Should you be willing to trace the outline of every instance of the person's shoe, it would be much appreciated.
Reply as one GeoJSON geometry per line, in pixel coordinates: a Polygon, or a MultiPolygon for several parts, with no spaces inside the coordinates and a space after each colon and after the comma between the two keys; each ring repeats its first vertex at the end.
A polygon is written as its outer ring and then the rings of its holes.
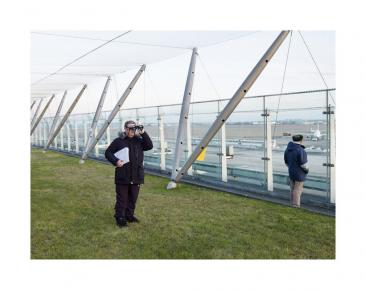
{"type": "Polygon", "coordinates": [[[123,218],[116,218],[116,223],[120,228],[128,226],[127,225],[127,220],[123,218]]]}
{"type": "Polygon", "coordinates": [[[139,223],[139,220],[134,216],[130,217],[127,217],[127,221],[131,223],[135,223],[133,222],[138,223],[139,223]]]}

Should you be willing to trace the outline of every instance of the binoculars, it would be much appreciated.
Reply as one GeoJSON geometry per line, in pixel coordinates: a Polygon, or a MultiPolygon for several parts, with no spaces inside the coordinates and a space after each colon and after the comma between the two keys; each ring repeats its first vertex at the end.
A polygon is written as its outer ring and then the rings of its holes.
{"type": "Polygon", "coordinates": [[[142,125],[137,125],[133,127],[128,127],[128,129],[136,131],[137,130],[141,131],[142,129],[143,131],[144,126],[142,125]]]}

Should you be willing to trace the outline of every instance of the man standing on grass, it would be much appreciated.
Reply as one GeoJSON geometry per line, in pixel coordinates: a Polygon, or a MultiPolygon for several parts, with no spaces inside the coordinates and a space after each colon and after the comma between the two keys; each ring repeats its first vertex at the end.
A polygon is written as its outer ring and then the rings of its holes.
{"type": "Polygon", "coordinates": [[[127,222],[138,222],[139,220],[134,216],[134,212],[140,188],[140,185],[144,183],[144,172],[143,163],[144,155],[143,151],[151,150],[153,146],[151,139],[145,131],[142,125],[137,126],[135,122],[130,120],[125,122],[124,127],[124,132],[120,133],[118,138],[113,141],[105,151],[105,155],[106,159],[116,166],[115,171],[116,198],[115,209],[115,216],[116,222],[119,227],[127,226],[127,222]],[[115,153],[123,149],[127,151],[129,161],[120,159],[116,157],[115,153]]]}
{"type": "Polygon", "coordinates": [[[303,135],[294,135],[292,138],[294,142],[289,142],[286,150],[284,155],[284,159],[285,163],[288,168],[290,184],[290,200],[291,206],[296,207],[300,207],[301,196],[304,182],[309,171],[307,163],[307,154],[303,145],[303,135]]]}

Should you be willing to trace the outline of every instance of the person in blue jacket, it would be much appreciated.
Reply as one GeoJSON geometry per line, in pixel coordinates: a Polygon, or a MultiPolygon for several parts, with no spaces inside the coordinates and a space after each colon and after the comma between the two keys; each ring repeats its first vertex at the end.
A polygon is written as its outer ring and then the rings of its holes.
{"type": "Polygon", "coordinates": [[[284,156],[284,162],[288,168],[290,184],[290,200],[291,206],[296,207],[300,207],[301,197],[304,182],[309,171],[308,165],[307,154],[303,145],[303,135],[293,135],[292,140],[294,142],[289,142],[285,151],[284,156]]]}

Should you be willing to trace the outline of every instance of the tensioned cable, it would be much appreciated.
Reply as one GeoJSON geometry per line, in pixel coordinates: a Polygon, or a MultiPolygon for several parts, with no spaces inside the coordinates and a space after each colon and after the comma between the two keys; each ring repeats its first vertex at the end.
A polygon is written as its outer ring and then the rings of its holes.
{"type": "MultiPolygon", "coordinates": [[[[158,47],[167,48],[187,50],[192,48],[175,46],[156,44],[146,43],[140,42],[120,41],[113,41],[116,43],[126,44],[135,45],[147,46],[158,47]]],[[[32,32],[32,34],[43,35],[45,35],[59,37],[71,38],[88,40],[97,41],[105,41],[104,39],[94,38],[81,36],[77,36],[60,34],[47,33],[39,32],[32,32]]]]}
{"type": "MultiPolygon", "coordinates": [[[[99,73],[57,73],[57,75],[65,75],[76,76],[99,77],[104,77],[110,75],[106,73],[105,74],[99,73]]],[[[37,72],[31,72],[31,74],[49,74],[51,73],[37,72]]]]}
{"type": "MultiPolygon", "coordinates": [[[[302,39],[305,46],[313,62],[320,76],[321,77],[324,84],[329,91],[329,88],[322,73],[321,72],[314,57],[309,48],[301,32],[299,31],[297,32],[300,34],[301,38],[302,39]]],[[[332,94],[328,91],[331,98],[334,104],[336,104],[334,99],[333,98],[332,94]]]]}
{"type": "Polygon", "coordinates": [[[275,122],[274,127],[272,138],[273,141],[275,136],[276,131],[278,116],[279,109],[282,95],[283,93],[284,83],[287,69],[289,54],[291,45],[292,37],[292,30],[290,34],[290,35],[288,48],[286,58],[283,75],[282,80],[281,89],[278,103],[276,113],[276,118],[275,122]]]}
{"type": "Polygon", "coordinates": [[[100,45],[86,53],[80,56],[74,60],[57,70],[53,73],[50,74],[31,84],[32,86],[46,79],[51,76],[56,74],[67,67],[83,58],[101,48],[115,40],[131,32],[131,30],[128,31],[123,33],[119,35],[100,45]]]}
{"type": "Polygon", "coordinates": [[[152,89],[154,93],[154,95],[157,101],[159,106],[160,106],[160,104],[159,93],[154,84],[150,75],[148,71],[148,70],[147,66],[145,69],[145,73],[147,77],[147,78],[150,82],[152,89]]]}
{"type": "Polygon", "coordinates": [[[261,32],[259,31],[250,31],[252,32],[248,32],[248,33],[237,36],[231,38],[216,42],[216,43],[204,45],[205,46],[200,46],[200,48],[207,47],[209,47],[217,45],[234,40],[235,40],[249,36],[256,33],[261,32]]]}
{"type": "Polygon", "coordinates": [[[218,90],[214,84],[214,83],[202,59],[198,53],[198,58],[207,77],[218,98],[219,99],[221,99],[220,95],[221,95],[218,90]]]}

